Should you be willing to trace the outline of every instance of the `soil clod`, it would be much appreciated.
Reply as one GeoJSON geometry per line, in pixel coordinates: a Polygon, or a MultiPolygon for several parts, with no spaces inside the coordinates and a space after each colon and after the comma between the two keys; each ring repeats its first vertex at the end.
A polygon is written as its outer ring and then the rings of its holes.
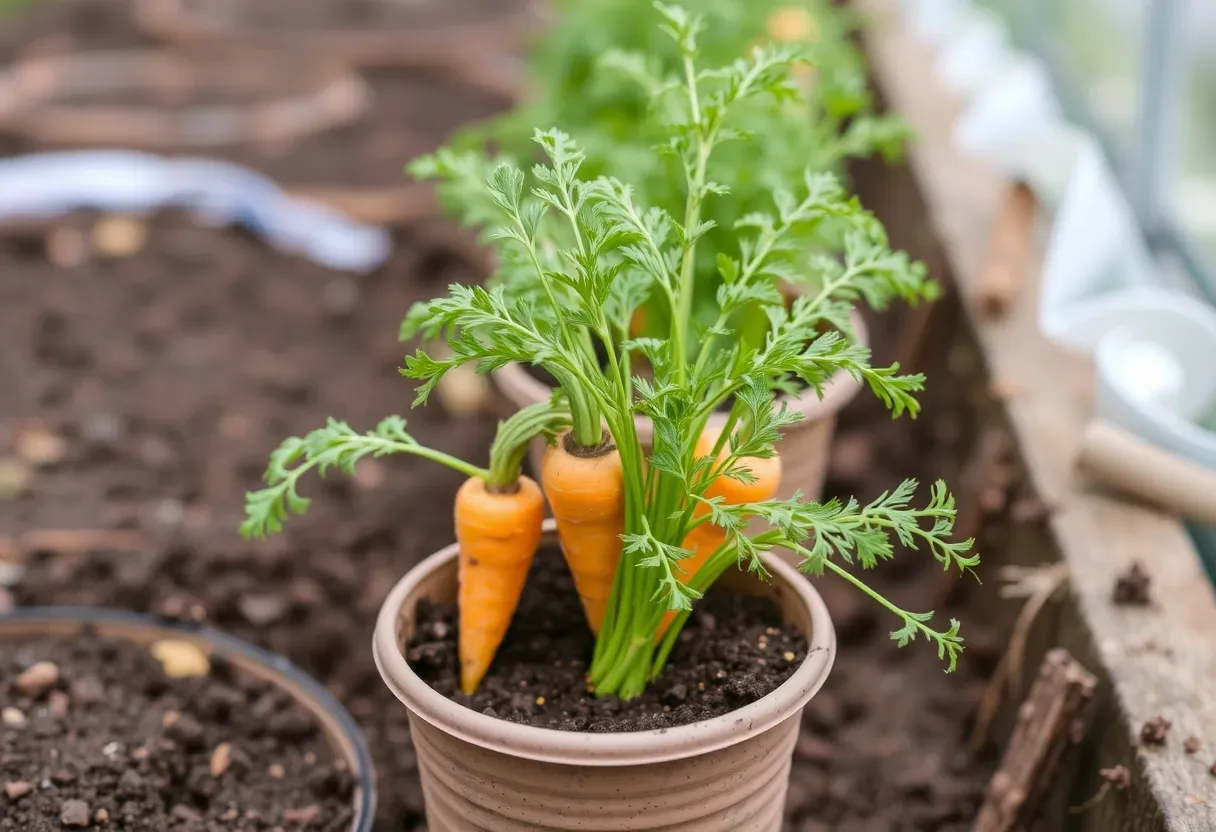
{"type": "Polygon", "coordinates": [[[1166,743],[1172,724],[1162,716],[1158,715],[1147,721],[1143,725],[1140,732],[1140,739],[1142,744],[1150,746],[1162,746],[1166,743]]]}
{"type": "Polygon", "coordinates": [[[1117,577],[1112,596],[1113,603],[1122,606],[1148,606],[1152,604],[1151,590],[1151,578],[1144,569],[1141,563],[1137,561],[1132,563],[1125,572],[1117,577]]]}
{"type": "Polygon", "coordinates": [[[63,803],[60,813],[60,822],[62,826],[69,828],[87,828],[90,822],[91,812],[88,804],[81,800],[68,800],[63,803]]]}
{"type": "Polygon", "coordinates": [[[1127,791],[1131,786],[1131,775],[1129,769],[1125,766],[1119,765],[1109,768],[1100,770],[1099,774],[1103,781],[1110,784],[1115,789],[1121,791],[1127,791]]]}

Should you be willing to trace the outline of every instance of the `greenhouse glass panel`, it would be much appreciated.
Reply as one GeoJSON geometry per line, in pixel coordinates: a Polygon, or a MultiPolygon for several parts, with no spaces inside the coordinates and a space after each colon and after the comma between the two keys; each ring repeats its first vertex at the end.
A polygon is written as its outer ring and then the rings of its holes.
{"type": "Polygon", "coordinates": [[[1085,116],[1095,123],[1125,165],[1136,151],[1135,143],[1140,105],[1139,87],[1142,67],[1144,29],[1148,18],[1149,0],[1036,0],[1038,27],[1032,22],[1029,37],[1038,42],[1065,84],[1070,103],[1085,110],[1085,116]]]}
{"type": "Polygon", "coordinates": [[[1173,169],[1176,173],[1171,190],[1171,206],[1176,221],[1201,258],[1210,281],[1216,273],[1216,51],[1211,47],[1216,41],[1216,3],[1190,0],[1183,7],[1184,21],[1180,38],[1184,61],[1181,76],[1179,131],[1173,169]]]}

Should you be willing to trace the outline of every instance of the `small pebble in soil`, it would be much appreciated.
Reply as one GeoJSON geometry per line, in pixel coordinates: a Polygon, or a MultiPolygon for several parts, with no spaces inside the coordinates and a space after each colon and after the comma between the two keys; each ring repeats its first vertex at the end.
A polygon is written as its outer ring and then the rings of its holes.
{"type": "Polygon", "coordinates": [[[406,651],[412,667],[432,688],[473,710],[514,722],[560,730],[602,732],[635,731],[677,726],[726,714],[766,696],[792,675],[806,655],[806,639],[795,629],[786,627],[770,601],[711,592],[699,603],[660,677],[638,698],[625,703],[613,697],[597,697],[586,688],[586,673],[594,642],[560,552],[544,548],[536,557],[517,612],[487,677],[471,697],[459,692],[458,623],[454,605],[420,604],[417,630],[406,651]]]}
{"type": "Polygon", "coordinates": [[[1193,755],[1199,752],[1202,747],[1202,743],[1198,737],[1192,736],[1186,739],[1184,743],[1184,749],[1187,754],[1193,755]]]}
{"type": "Polygon", "coordinates": [[[91,810],[87,803],[81,800],[71,799],[63,803],[60,814],[60,822],[62,826],[69,828],[88,828],[91,818],[91,810]]]}
{"type": "Polygon", "coordinates": [[[47,234],[44,241],[47,259],[50,263],[59,268],[71,269],[83,265],[88,259],[88,244],[85,236],[80,229],[70,226],[60,226],[50,230],[47,234]]]}
{"type": "Polygon", "coordinates": [[[32,784],[24,781],[7,781],[4,786],[4,792],[6,797],[9,801],[14,803],[29,794],[34,788],[32,784]]]}
{"type": "Polygon", "coordinates": [[[222,743],[215,748],[210,759],[209,768],[212,777],[215,778],[221,777],[229,768],[231,764],[231,745],[228,743],[222,743]]]}
{"type": "Polygon", "coordinates": [[[49,713],[55,717],[60,718],[67,715],[71,703],[70,698],[67,694],[59,690],[53,690],[48,694],[47,701],[48,709],[49,713]]]}
{"type": "Polygon", "coordinates": [[[1161,746],[1166,743],[1172,722],[1159,715],[1143,723],[1140,733],[1141,744],[1155,746],[1161,746]]]}
{"type": "Polygon", "coordinates": [[[25,492],[33,478],[32,473],[27,465],[17,458],[8,458],[0,457],[0,501],[14,500],[25,492]]]}
{"type": "Polygon", "coordinates": [[[174,639],[166,639],[155,642],[149,651],[162,664],[165,674],[172,678],[180,679],[207,675],[210,671],[210,663],[205,653],[191,642],[174,639]]]}
{"type": "Polygon", "coordinates": [[[121,438],[125,431],[124,421],[119,415],[108,412],[97,412],[86,417],[80,427],[80,436],[88,443],[98,448],[107,448],[113,445],[121,438]]]}
{"type": "Polygon", "coordinates": [[[41,426],[33,425],[21,430],[17,435],[15,447],[18,456],[33,466],[46,466],[61,462],[66,455],[69,447],[63,438],[41,426]]]}
{"type": "Polygon", "coordinates": [[[51,662],[41,661],[32,665],[19,674],[14,684],[17,691],[32,698],[38,698],[58,682],[60,675],[59,667],[51,662]]]}
{"type": "Polygon", "coordinates": [[[1124,606],[1149,606],[1152,602],[1150,590],[1152,580],[1140,562],[1136,561],[1131,564],[1126,571],[1118,576],[1112,594],[1112,602],[1117,605],[1124,606]]]}
{"type": "Polygon", "coordinates": [[[238,606],[241,613],[248,622],[256,626],[267,626],[279,620],[288,610],[288,598],[281,594],[260,593],[243,594],[238,601],[238,606]]]}
{"type": "Polygon", "coordinates": [[[146,244],[148,236],[147,224],[134,217],[115,215],[103,216],[95,223],[92,233],[92,248],[99,254],[105,257],[115,258],[128,257],[140,251],[146,244]]]}

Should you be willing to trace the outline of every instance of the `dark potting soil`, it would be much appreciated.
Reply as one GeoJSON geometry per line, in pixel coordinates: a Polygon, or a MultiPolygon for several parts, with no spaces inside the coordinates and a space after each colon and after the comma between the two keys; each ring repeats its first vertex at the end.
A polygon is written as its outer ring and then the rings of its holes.
{"type": "Polygon", "coordinates": [[[215,75],[205,66],[199,67],[198,74],[187,81],[173,79],[173,83],[157,84],[154,77],[147,86],[98,93],[86,88],[66,89],[53,100],[56,105],[86,105],[92,107],[138,107],[178,113],[198,108],[213,107],[239,107],[252,108],[276,103],[288,98],[294,100],[317,93],[333,77],[314,73],[276,74],[270,77],[263,64],[248,63],[248,72],[260,75],[255,81],[236,83],[216,80],[215,75]]]}
{"type": "Polygon", "coordinates": [[[205,675],[172,679],[148,648],[86,632],[75,638],[51,637],[0,643],[0,703],[4,724],[0,734],[0,830],[35,832],[79,828],[113,828],[139,832],[221,829],[247,831],[289,827],[339,832],[351,828],[353,783],[343,761],[333,761],[315,717],[284,693],[216,658],[205,675]]]}
{"type": "Polygon", "coordinates": [[[587,691],[586,676],[594,643],[569,572],[558,548],[545,548],[537,555],[511,626],[484,681],[470,697],[459,690],[458,627],[455,605],[421,605],[418,629],[405,654],[415,672],[435,690],[469,708],[510,721],[559,730],[597,732],[641,731],[673,727],[726,714],[768,695],[790,677],[807,655],[807,641],[796,629],[785,626],[776,607],[768,600],[710,592],[692,614],[663,672],[640,697],[626,702],[614,697],[598,698],[587,691]]]}

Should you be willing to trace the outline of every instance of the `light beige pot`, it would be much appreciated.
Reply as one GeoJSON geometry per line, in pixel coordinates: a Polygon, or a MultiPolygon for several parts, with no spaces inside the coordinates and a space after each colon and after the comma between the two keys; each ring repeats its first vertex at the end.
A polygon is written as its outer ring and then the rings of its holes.
{"type": "MultiPolygon", "coordinates": [[[[838,413],[855,397],[861,388],[861,383],[844,371],[835,374],[824,386],[821,399],[809,387],[800,397],[783,399],[789,408],[803,416],[801,421],[785,429],[777,450],[782,459],[782,479],[776,497],[785,499],[800,491],[808,500],[818,500],[822,495],[838,413]]],[[[493,376],[501,392],[517,409],[549,399],[553,389],[530,374],[524,365],[509,364],[496,371],[493,376]]],[[[654,428],[646,416],[635,416],[635,424],[642,446],[649,450],[654,428]]],[[[539,472],[545,441],[541,438],[535,441],[530,449],[530,459],[533,472],[539,472]]],[[[861,343],[868,343],[868,332],[860,315],[854,312],[852,319],[856,340],[861,343]]],[[[726,423],[726,413],[715,413],[711,417],[707,427],[720,430],[726,423]]]]}
{"type": "MultiPolygon", "coordinates": [[[[766,584],[749,574],[731,569],[721,580],[734,591],[773,597],[786,621],[807,634],[808,657],[789,680],[763,699],[721,717],[664,730],[608,734],[566,732],[509,723],[468,709],[437,693],[411,671],[402,653],[414,629],[416,606],[421,599],[454,604],[457,593],[457,548],[454,544],[435,554],[409,572],[390,593],[380,613],[374,635],[374,657],[386,684],[407,707],[422,780],[430,832],[564,832],[568,830],[615,832],[780,832],[793,748],[799,732],[802,709],[826,680],[835,656],[835,635],[824,601],[798,572],[773,556],[765,560],[773,579],[766,584]]],[[[555,543],[552,521],[547,521],[546,542],[555,543]]]]}

